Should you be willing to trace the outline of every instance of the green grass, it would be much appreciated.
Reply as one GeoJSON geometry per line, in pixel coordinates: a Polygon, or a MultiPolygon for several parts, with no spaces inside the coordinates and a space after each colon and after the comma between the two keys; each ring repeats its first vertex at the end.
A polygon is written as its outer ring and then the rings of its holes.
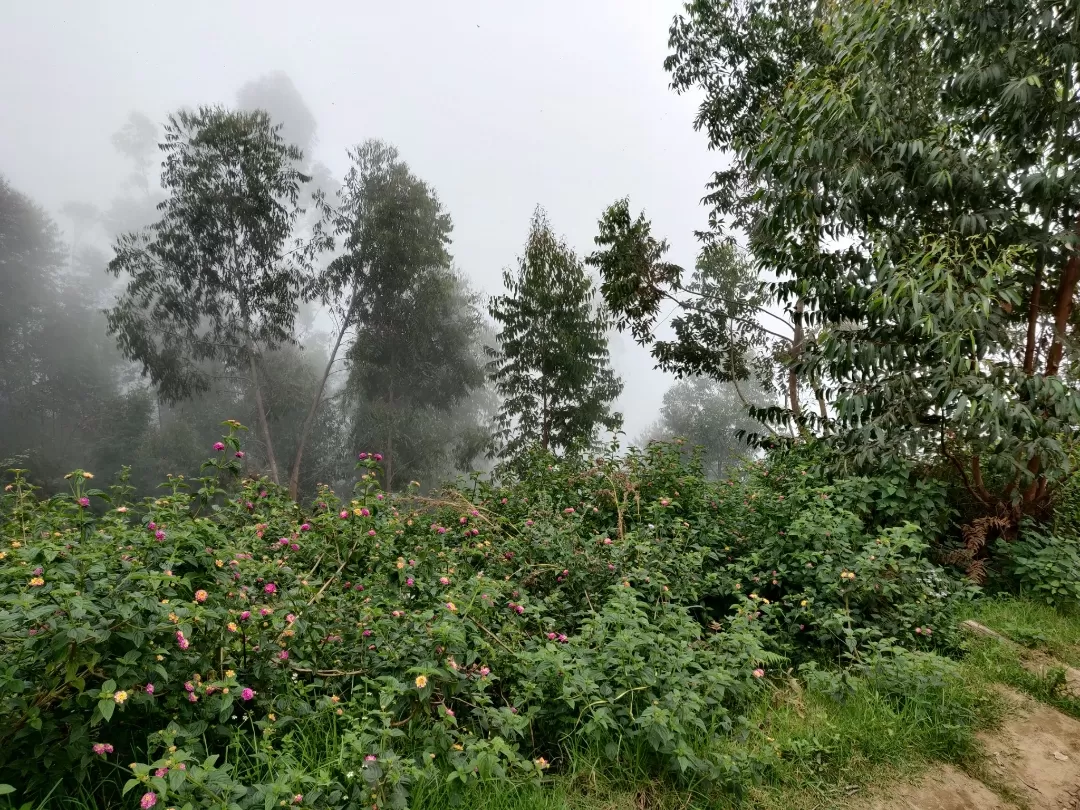
{"type": "Polygon", "coordinates": [[[1016,597],[996,597],[981,600],[972,604],[970,614],[965,618],[971,618],[1027,647],[1045,652],[1060,661],[1075,667],[1080,667],[1080,610],[1063,608],[1057,609],[1043,602],[1016,597]]]}

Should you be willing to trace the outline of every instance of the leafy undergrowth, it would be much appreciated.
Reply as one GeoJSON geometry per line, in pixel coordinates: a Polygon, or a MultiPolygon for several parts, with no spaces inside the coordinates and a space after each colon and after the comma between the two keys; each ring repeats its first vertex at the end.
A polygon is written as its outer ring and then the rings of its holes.
{"type": "Polygon", "coordinates": [[[0,561],[0,782],[13,786],[15,803],[73,800],[87,806],[378,808],[502,802],[652,804],[729,806],[812,779],[821,791],[878,767],[900,768],[922,757],[962,758],[988,709],[947,657],[961,648],[956,622],[970,589],[928,559],[928,545],[947,514],[944,490],[913,469],[830,482],[816,476],[813,445],[747,466],[729,480],[710,483],[676,445],[655,445],[646,453],[573,464],[538,455],[496,486],[478,480],[430,498],[381,492],[378,455],[362,454],[356,491],[347,499],[326,490],[303,508],[263,481],[241,477],[240,427],[233,423],[200,481],[168,480],[161,497],[130,504],[125,484],[95,490],[89,473],[73,473],[71,493],[40,501],[17,473],[2,497],[4,547],[0,561]]]}

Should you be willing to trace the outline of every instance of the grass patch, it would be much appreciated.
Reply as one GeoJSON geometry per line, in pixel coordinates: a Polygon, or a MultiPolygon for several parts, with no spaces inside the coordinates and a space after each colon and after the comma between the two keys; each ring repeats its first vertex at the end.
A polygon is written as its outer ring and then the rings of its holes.
{"type": "Polygon", "coordinates": [[[1057,659],[1074,667],[1080,667],[1080,610],[1074,609],[1056,608],[1045,603],[1019,597],[1000,596],[973,602],[967,618],[971,618],[1029,648],[1043,651],[1057,659]]]}
{"type": "Polygon", "coordinates": [[[1013,651],[1000,642],[993,639],[980,638],[971,640],[968,645],[968,652],[965,658],[965,667],[974,675],[1010,686],[1069,715],[1080,719],[1080,699],[1064,693],[1064,669],[1058,668],[1050,669],[1041,674],[1027,670],[1013,651]]]}

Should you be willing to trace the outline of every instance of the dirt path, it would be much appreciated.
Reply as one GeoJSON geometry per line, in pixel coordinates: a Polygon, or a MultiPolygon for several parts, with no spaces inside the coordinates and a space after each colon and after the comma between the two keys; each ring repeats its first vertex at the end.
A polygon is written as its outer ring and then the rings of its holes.
{"type": "Polygon", "coordinates": [[[917,784],[895,786],[869,806],[876,810],[1080,810],[1080,721],[1011,690],[1004,690],[1016,709],[1000,728],[979,735],[986,754],[976,777],[950,766],[939,766],[926,773],[917,784]]]}

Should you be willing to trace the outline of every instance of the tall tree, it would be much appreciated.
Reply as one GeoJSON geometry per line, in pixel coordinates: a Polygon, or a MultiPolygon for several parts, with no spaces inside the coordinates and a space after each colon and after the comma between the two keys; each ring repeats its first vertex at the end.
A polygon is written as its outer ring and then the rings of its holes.
{"type": "Polygon", "coordinates": [[[693,376],[678,381],[664,394],[660,425],[664,436],[685,438],[692,447],[699,447],[702,451],[702,462],[708,475],[718,478],[726,466],[736,462],[749,451],[745,437],[758,429],[759,424],[747,414],[751,402],[758,407],[763,407],[767,400],[763,391],[751,382],[746,392],[731,382],[723,383],[704,376],[693,376]]]}
{"type": "Polygon", "coordinates": [[[279,475],[259,367],[261,354],[291,340],[298,302],[310,282],[311,258],[319,240],[293,246],[293,228],[303,209],[299,206],[300,188],[307,178],[294,167],[303,158],[299,149],[285,142],[265,111],[246,113],[206,107],[170,116],[164,135],[162,184],[168,196],[159,207],[162,218],[146,231],[119,237],[109,272],[127,278],[126,290],[107,314],[108,328],[126,357],[139,363],[165,400],[174,402],[210,388],[211,376],[206,364],[220,362],[235,373],[246,373],[255,405],[259,431],[271,477],[277,482],[279,475]]]}
{"type": "Polygon", "coordinates": [[[391,486],[403,469],[398,457],[417,456],[417,449],[404,447],[399,440],[407,435],[414,410],[430,406],[440,413],[446,412],[484,380],[471,349],[479,320],[471,314],[461,282],[450,270],[449,240],[452,224],[433,190],[411,172],[394,147],[374,139],[349,150],[352,165],[329,216],[336,235],[342,239],[342,252],[319,277],[319,289],[335,320],[335,331],[322,378],[311,401],[290,475],[290,489],[295,489],[308,429],[326,398],[327,382],[343,349],[350,369],[345,390],[353,420],[353,440],[376,443],[385,457],[386,485],[391,486]]]}
{"type": "Polygon", "coordinates": [[[489,371],[498,393],[503,399],[497,422],[501,456],[513,457],[532,444],[553,452],[581,451],[595,443],[600,427],[615,431],[621,424],[621,414],[610,412],[611,405],[624,387],[611,368],[606,333],[611,320],[595,299],[594,288],[581,262],[564,241],[555,236],[543,210],[538,207],[533,216],[523,255],[519,258],[516,272],[506,269],[503,276],[506,293],[491,300],[489,310],[499,329],[489,371]]]}
{"type": "Polygon", "coordinates": [[[1077,230],[1080,201],[1080,10],[1073,4],[904,0],[792,6],[730,0],[692,4],[672,28],[670,67],[677,89],[702,88],[707,95],[697,123],[709,132],[712,146],[731,151],[731,167],[716,176],[714,223],[745,227],[758,269],[777,279],[770,289],[776,305],[821,327],[819,337],[801,354],[796,373],[821,379],[836,417],[834,441],[848,452],[836,456],[865,466],[890,455],[940,459],[953,466],[975,505],[986,512],[1037,513],[1046,508],[1055,485],[1070,473],[1069,444],[1080,416],[1080,397],[1063,380],[1075,358],[1070,337],[1080,275],[1077,230]]]}

